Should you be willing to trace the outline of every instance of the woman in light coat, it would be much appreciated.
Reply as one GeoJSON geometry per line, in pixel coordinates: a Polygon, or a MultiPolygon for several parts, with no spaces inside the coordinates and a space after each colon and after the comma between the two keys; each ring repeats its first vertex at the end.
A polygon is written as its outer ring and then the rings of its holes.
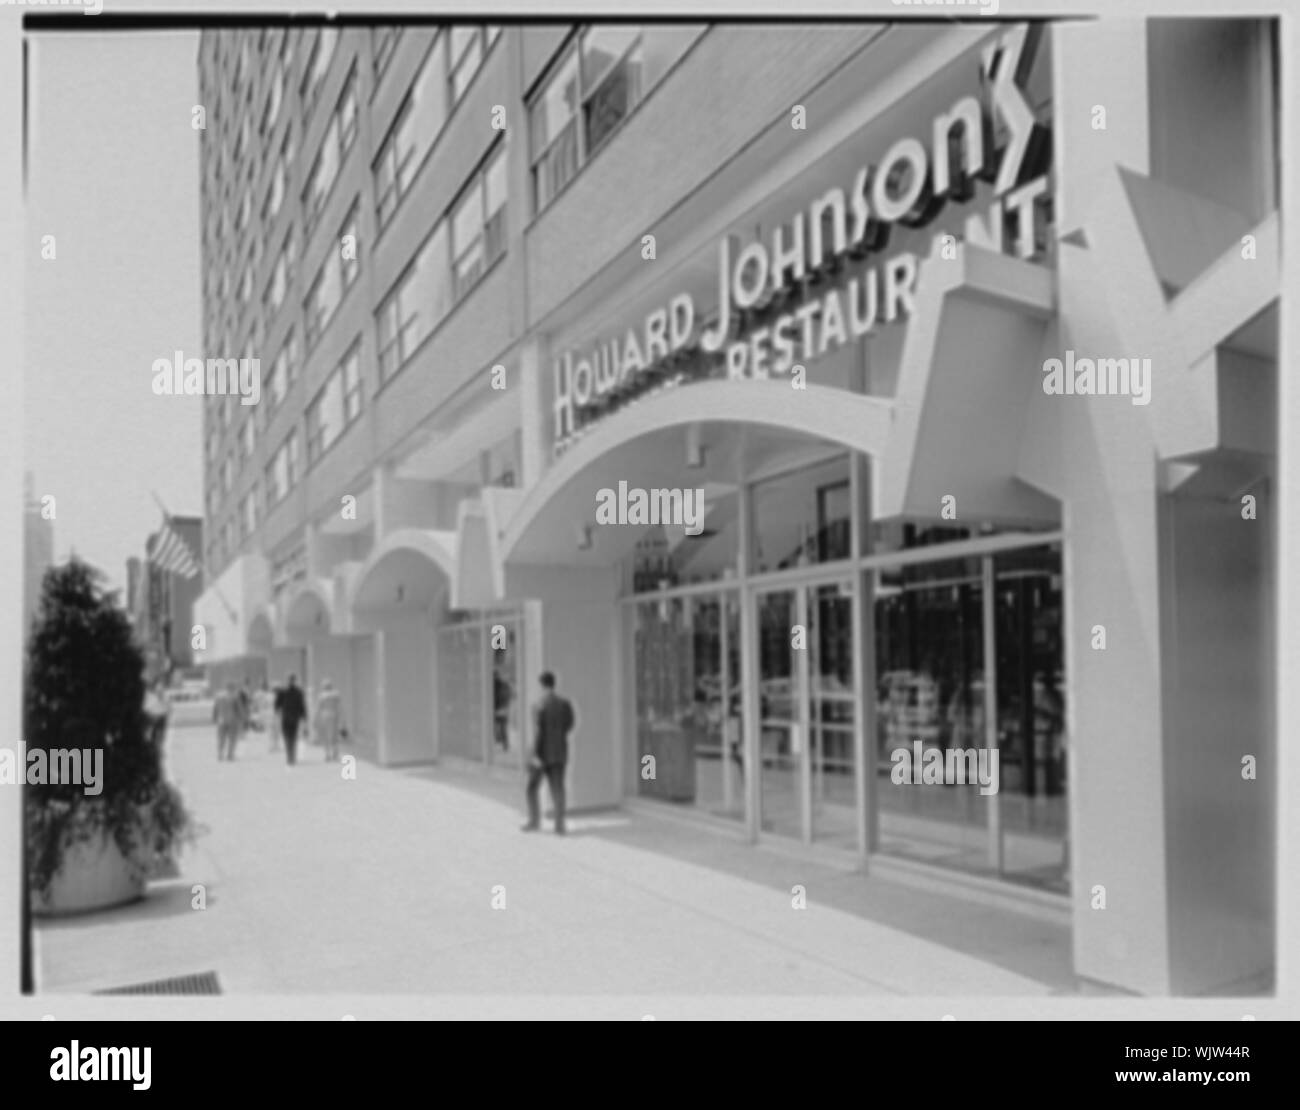
{"type": "Polygon", "coordinates": [[[341,720],[341,699],[331,680],[327,678],[323,682],[316,708],[315,721],[320,741],[324,747],[326,761],[336,761],[339,757],[339,747],[341,720]]]}

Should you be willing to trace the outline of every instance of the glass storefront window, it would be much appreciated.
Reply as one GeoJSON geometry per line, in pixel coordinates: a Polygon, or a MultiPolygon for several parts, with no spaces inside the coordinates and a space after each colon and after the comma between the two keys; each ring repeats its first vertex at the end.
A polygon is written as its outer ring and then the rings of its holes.
{"type": "Polygon", "coordinates": [[[523,697],[521,659],[522,641],[520,616],[513,611],[452,611],[438,633],[439,721],[441,754],[518,767],[523,746],[523,713],[527,711],[527,699],[523,697]]]}
{"type": "Polygon", "coordinates": [[[978,784],[917,783],[928,752],[981,748],[985,742],[984,706],[983,601],[980,560],[967,559],[915,565],[877,573],[875,588],[877,797],[880,813],[879,844],[883,852],[978,872],[989,868],[988,832],[991,795],[981,794],[978,784]],[[911,771],[896,782],[895,768],[911,771]],[[922,767],[914,766],[919,755],[922,767]]]}
{"type": "Polygon", "coordinates": [[[739,601],[735,593],[727,592],[636,604],[634,634],[638,767],[647,755],[654,757],[654,778],[638,778],[641,796],[698,806],[714,814],[738,820],[744,815],[743,731],[741,727],[739,601]]]}
{"type": "Polygon", "coordinates": [[[1060,550],[1042,547],[995,556],[997,674],[1000,769],[999,800],[1003,841],[1003,871],[1010,877],[1059,890],[1068,890],[1065,715],[1060,550]]]}
{"type": "Polygon", "coordinates": [[[704,487],[703,530],[697,535],[687,535],[682,526],[650,526],[638,542],[630,558],[630,585],[632,593],[640,593],[678,586],[726,580],[734,575],[739,542],[739,495],[736,487],[711,482],[704,487]]]}
{"type": "Polygon", "coordinates": [[[850,557],[850,493],[848,456],[841,457],[757,483],[753,486],[753,513],[754,535],[751,565],[754,573],[763,573],[844,559],[850,557]]]}
{"type": "Polygon", "coordinates": [[[481,720],[483,692],[482,675],[483,630],[478,624],[468,623],[444,627],[439,632],[438,670],[440,681],[440,753],[480,761],[483,756],[483,724],[481,720]]]}
{"type": "Polygon", "coordinates": [[[1059,547],[1046,545],[973,558],[918,564],[875,572],[877,775],[881,851],[933,863],[990,874],[1064,892],[1069,890],[1069,873],[1061,575],[1059,547]],[[996,689],[993,700],[997,771],[997,794],[982,792],[979,783],[899,782],[894,774],[899,751],[926,760],[929,752],[971,752],[991,769],[992,747],[986,726],[988,666],[985,623],[990,611],[996,658],[996,689]],[[991,572],[991,607],[983,592],[991,572]]]}

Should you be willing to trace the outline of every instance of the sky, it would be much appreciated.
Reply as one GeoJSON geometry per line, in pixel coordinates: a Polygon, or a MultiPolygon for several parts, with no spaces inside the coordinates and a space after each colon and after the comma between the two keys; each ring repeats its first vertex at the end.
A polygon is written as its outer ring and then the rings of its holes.
{"type": "Polygon", "coordinates": [[[152,362],[180,350],[188,357],[202,357],[198,165],[200,135],[190,124],[197,96],[197,32],[43,33],[30,36],[24,413],[24,469],[31,472],[35,497],[54,496],[55,560],[73,551],[105,572],[109,588],[126,586],[126,558],[143,554],[146,538],[163,520],[152,490],[172,514],[203,515],[201,397],[154,396],[152,362]],[[54,259],[41,257],[52,234],[54,259]]]}

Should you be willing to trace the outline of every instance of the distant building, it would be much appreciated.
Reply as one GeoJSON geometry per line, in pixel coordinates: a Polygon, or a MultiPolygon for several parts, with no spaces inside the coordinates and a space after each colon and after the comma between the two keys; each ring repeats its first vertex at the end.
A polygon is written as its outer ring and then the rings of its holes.
{"type": "MultiPolygon", "coordinates": [[[[167,525],[150,535],[145,546],[146,560],[128,559],[127,607],[134,623],[138,642],[145,651],[152,669],[166,659],[166,671],[192,667],[196,664],[190,636],[195,602],[204,589],[201,573],[187,574],[160,566],[158,560],[163,556],[167,525]]],[[[169,526],[196,558],[202,550],[203,521],[200,517],[171,516],[169,526]]]]}
{"type": "Polygon", "coordinates": [[[53,522],[42,517],[40,501],[34,496],[32,474],[26,473],[24,485],[24,580],[23,629],[24,642],[29,634],[38,611],[44,572],[53,562],[53,522]]]}

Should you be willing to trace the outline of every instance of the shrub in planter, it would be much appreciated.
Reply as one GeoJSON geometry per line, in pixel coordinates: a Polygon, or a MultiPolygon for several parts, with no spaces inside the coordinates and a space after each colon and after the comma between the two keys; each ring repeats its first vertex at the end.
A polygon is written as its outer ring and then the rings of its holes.
{"type": "Polygon", "coordinates": [[[76,558],[45,573],[38,617],[28,647],[24,705],[25,740],[28,750],[103,749],[101,791],[92,796],[78,783],[27,784],[25,794],[28,881],[36,901],[44,900],[61,869],[104,857],[110,840],[139,886],[161,859],[168,859],[190,835],[190,822],[178,791],[163,778],[159,746],[150,737],[144,711],[144,661],[124,612],[100,589],[98,573],[76,558]]]}

